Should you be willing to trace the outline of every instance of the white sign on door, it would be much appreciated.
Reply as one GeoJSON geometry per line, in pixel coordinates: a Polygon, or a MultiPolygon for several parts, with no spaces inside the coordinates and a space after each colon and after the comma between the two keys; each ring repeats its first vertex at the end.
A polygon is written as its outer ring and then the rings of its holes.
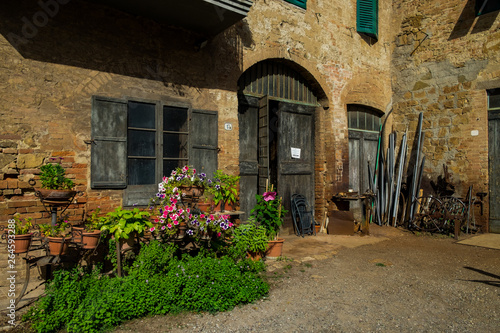
{"type": "Polygon", "coordinates": [[[292,146],[291,151],[291,157],[293,158],[300,159],[301,151],[301,149],[299,148],[293,148],[292,146]]]}

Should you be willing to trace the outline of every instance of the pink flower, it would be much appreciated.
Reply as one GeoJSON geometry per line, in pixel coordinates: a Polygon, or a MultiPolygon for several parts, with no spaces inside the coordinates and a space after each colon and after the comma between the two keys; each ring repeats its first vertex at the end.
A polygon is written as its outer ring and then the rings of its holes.
{"type": "Polygon", "coordinates": [[[265,192],[263,195],[265,202],[274,200],[276,196],[276,192],[265,192]]]}
{"type": "Polygon", "coordinates": [[[165,226],[163,226],[162,225],[161,230],[165,230],[165,226]]]}
{"type": "Polygon", "coordinates": [[[178,219],[179,215],[178,214],[174,214],[170,217],[175,221],[178,219]]]}
{"type": "Polygon", "coordinates": [[[217,237],[220,237],[221,235],[221,233],[219,231],[217,234],[217,237]]]}
{"type": "Polygon", "coordinates": [[[178,200],[174,198],[171,199],[172,205],[173,205],[177,204],[178,200]]]}
{"type": "Polygon", "coordinates": [[[214,220],[215,219],[213,215],[211,213],[210,218],[212,220],[214,220]]]}
{"type": "Polygon", "coordinates": [[[181,207],[178,211],[179,215],[183,214],[184,211],[181,207]]]}
{"type": "Polygon", "coordinates": [[[171,173],[171,176],[175,176],[176,175],[176,171],[174,169],[171,173]]]}
{"type": "Polygon", "coordinates": [[[167,226],[170,230],[172,228],[172,224],[168,223],[170,224],[167,224],[167,226]]]}
{"type": "Polygon", "coordinates": [[[185,166],[182,170],[184,173],[188,171],[189,170],[188,166],[185,166]]]}
{"type": "Polygon", "coordinates": [[[202,219],[206,218],[205,217],[205,214],[201,214],[200,217],[202,219]]]}
{"type": "Polygon", "coordinates": [[[190,208],[187,208],[186,211],[189,215],[190,212],[190,208]]]}
{"type": "Polygon", "coordinates": [[[163,178],[163,182],[166,183],[168,183],[168,179],[165,175],[163,178]]]}
{"type": "Polygon", "coordinates": [[[159,223],[159,219],[154,219],[155,224],[156,223],[159,223]]]}
{"type": "Polygon", "coordinates": [[[176,225],[178,225],[180,223],[176,220],[174,220],[173,224],[176,225]]]}
{"type": "Polygon", "coordinates": [[[230,221],[228,224],[229,227],[232,227],[233,225],[230,221]]]}
{"type": "Polygon", "coordinates": [[[150,230],[150,232],[154,232],[155,231],[155,227],[151,227],[150,230]]]}
{"type": "Polygon", "coordinates": [[[196,169],[193,169],[193,173],[196,174],[196,169]]]}

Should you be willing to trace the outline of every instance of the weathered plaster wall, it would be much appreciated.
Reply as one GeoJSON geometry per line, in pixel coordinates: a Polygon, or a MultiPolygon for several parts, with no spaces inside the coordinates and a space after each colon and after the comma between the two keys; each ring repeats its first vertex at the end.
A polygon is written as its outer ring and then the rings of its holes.
{"type": "MultiPolygon", "coordinates": [[[[394,113],[394,129],[402,134],[408,126],[410,141],[414,138],[418,114],[423,111],[425,139],[423,151],[426,157],[425,175],[424,179],[427,183],[431,180],[435,181],[439,175],[443,175],[443,165],[448,166],[456,188],[456,195],[465,197],[469,185],[474,185],[474,192],[488,192],[488,138],[486,88],[500,87],[500,55],[499,51],[500,39],[500,19],[497,11],[477,18],[474,15],[474,1],[447,0],[443,1],[408,1],[396,2],[394,6],[394,30],[398,31],[393,44],[392,70],[394,113]],[[478,130],[478,136],[471,136],[472,130],[478,130]]],[[[426,192],[429,193],[430,187],[426,185],[426,192]]]]}

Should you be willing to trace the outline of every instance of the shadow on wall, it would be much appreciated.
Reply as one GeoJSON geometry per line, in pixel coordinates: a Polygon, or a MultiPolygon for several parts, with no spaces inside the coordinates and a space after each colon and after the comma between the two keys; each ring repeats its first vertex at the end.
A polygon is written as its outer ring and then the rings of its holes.
{"type": "Polygon", "coordinates": [[[53,63],[140,78],[159,81],[166,83],[186,85],[201,88],[207,87],[217,89],[236,90],[236,82],[227,79],[229,73],[233,73],[237,79],[241,74],[243,44],[252,43],[250,30],[246,24],[240,22],[227,30],[203,47],[199,36],[191,32],[178,28],[166,26],[145,18],[132,16],[111,8],[78,0],[49,0],[43,1],[18,0],[0,2],[0,33],[24,58],[49,63],[53,63]]]}
{"type": "Polygon", "coordinates": [[[491,28],[497,17],[499,12],[497,11],[486,14],[480,16],[476,16],[475,11],[476,0],[468,0],[449,37],[448,40],[451,40],[465,36],[470,33],[473,34],[489,30],[491,28]]]}

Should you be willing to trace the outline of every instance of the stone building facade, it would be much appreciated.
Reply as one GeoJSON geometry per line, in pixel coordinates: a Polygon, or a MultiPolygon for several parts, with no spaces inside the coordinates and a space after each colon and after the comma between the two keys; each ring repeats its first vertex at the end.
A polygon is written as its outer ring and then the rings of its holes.
{"type": "MultiPolygon", "coordinates": [[[[43,0],[2,3],[0,10],[0,221],[7,221],[16,212],[33,218],[38,223],[50,221],[50,216],[36,197],[29,180],[38,178],[40,166],[54,159],[60,160],[82,194],[67,211],[69,220],[76,223],[87,213],[99,207],[105,212],[124,204],[125,189],[91,187],[92,103],[94,97],[185,105],[190,108],[217,112],[218,168],[232,174],[240,173],[239,80],[252,66],[268,60],[277,60],[298,73],[317,98],[314,115],[314,202],[317,219],[336,206],[329,200],[335,193],[349,190],[349,167],[348,105],[362,105],[376,111],[381,119],[393,109],[386,122],[385,136],[392,131],[404,132],[407,127],[411,139],[419,112],[424,112],[426,178],[432,179],[441,174],[443,164],[447,165],[457,181],[457,193],[463,195],[470,183],[479,191],[489,192],[487,113],[487,89],[500,87],[499,45],[500,39],[498,11],[477,18],[468,16],[475,3],[453,0],[429,1],[394,0],[378,2],[378,39],[356,32],[356,1],[308,1],[305,9],[283,0],[255,0],[245,18],[217,35],[200,41],[200,35],[195,32],[89,1],[75,0],[43,0]],[[478,135],[471,136],[472,130],[478,130],[478,135]]],[[[487,224],[487,213],[482,224],[487,224]]]]}

